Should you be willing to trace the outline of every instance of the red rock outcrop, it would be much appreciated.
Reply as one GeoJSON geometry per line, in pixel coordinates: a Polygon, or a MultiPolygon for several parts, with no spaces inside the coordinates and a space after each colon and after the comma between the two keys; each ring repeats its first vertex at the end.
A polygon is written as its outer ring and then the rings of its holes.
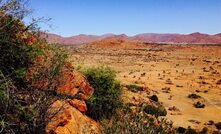
{"type": "Polygon", "coordinates": [[[85,77],[80,73],[76,71],[73,67],[74,66],[67,66],[66,64],[64,72],[62,77],[64,78],[60,79],[59,78],[59,83],[60,83],[57,87],[57,92],[60,93],[72,96],[77,95],[81,97],[81,98],[85,100],[89,98],[93,93],[94,89],[90,86],[85,77]]]}
{"type": "Polygon", "coordinates": [[[55,87],[56,92],[60,94],[64,94],[70,96],[77,96],[85,100],[89,98],[93,93],[94,89],[90,86],[86,79],[81,73],[77,72],[74,68],[70,63],[66,63],[62,70],[62,71],[59,75],[55,76],[49,81],[49,79],[47,75],[47,72],[53,65],[49,65],[52,64],[47,60],[52,60],[54,59],[49,57],[53,57],[53,55],[48,54],[48,58],[44,58],[40,57],[36,59],[38,60],[30,67],[26,77],[27,81],[29,81],[34,88],[45,90],[54,90],[55,87]],[[33,80],[35,76],[41,77],[36,80],[33,80]],[[37,75],[36,72],[41,72],[37,75]]]}
{"type": "Polygon", "coordinates": [[[27,74],[26,79],[32,86],[34,88],[41,90],[50,90],[59,94],[64,94],[68,96],[79,98],[75,99],[57,100],[48,108],[46,122],[47,123],[46,130],[46,134],[91,134],[95,133],[98,134],[102,133],[102,130],[98,123],[95,122],[95,121],[83,114],[87,111],[87,106],[85,100],[89,99],[92,95],[94,90],[89,84],[84,76],[80,73],[75,70],[71,63],[66,62],[64,66],[60,69],[60,73],[53,75],[51,71],[56,71],[52,69],[57,67],[56,55],[45,45],[45,54],[38,56],[32,65],[29,69],[27,74]]]}
{"type": "Polygon", "coordinates": [[[101,134],[103,133],[100,125],[96,122],[90,118],[84,115],[79,111],[70,105],[67,101],[63,100],[58,100],[51,105],[47,112],[47,119],[50,121],[47,123],[46,130],[46,134],[101,134]]]}

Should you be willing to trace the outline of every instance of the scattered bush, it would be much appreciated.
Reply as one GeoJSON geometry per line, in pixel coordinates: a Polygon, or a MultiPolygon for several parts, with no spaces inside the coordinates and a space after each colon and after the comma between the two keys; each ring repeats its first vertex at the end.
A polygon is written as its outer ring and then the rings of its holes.
{"type": "Polygon", "coordinates": [[[162,92],[165,93],[170,93],[171,90],[170,87],[164,87],[163,89],[162,87],[162,92]]]}
{"type": "Polygon", "coordinates": [[[181,127],[179,127],[176,129],[178,133],[182,134],[185,133],[186,129],[187,128],[181,127]]]}
{"type": "Polygon", "coordinates": [[[215,123],[216,128],[219,130],[221,130],[221,122],[216,122],[218,123],[215,123]]]}
{"type": "Polygon", "coordinates": [[[121,91],[121,87],[119,82],[115,80],[116,75],[115,71],[114,71],[107,67],[97,67],[99,68],[92,67],[94,68],[89,68],[82,71],[82,73],[86,76],[88,81],[93,88],[94,88],[94,92],[93,96],[89,99],[88,104],[88,110],[87,114],[93,118],[95,119],[108,118],[112,116],[115,112],[117,108],[121,105],[120,95],[121,91]]]}
{"type": "Polygon", "coordinates": [[[161,116],[166,116],[167,115],[167,111],[166,111],[165,107],[161,106],[157,107],[152,105],[148,105],[144,106],[144,112],[146,112],[148,114],[155,115],[156,117],[161,116]]]}
{"type": "Polygon", "coordinates": [[[198,133],[201,134],[208,134],[209,129],[206,127],[205,127],[198,133]]]}
{"type": "Polygon", "coordinates": [[[180,127],[179,126],[176,130],[178,134],[208,134],[208,130],[209,131],[207,127],[204,127],[201,131],[197,131],[194,129],[193,129],[189,126],[188,128],[180,127]]]}
{"type": "Polygon", "coordinates": [[[195,108],[204,108],[205,106],[206,105],[202,103],[198,101],[199,102],[197,102],[193,104],[195,108]]]}
{"type": "Polygon", "coordinates": [[[191,128],[192,127],[188,127],[185,132],[185,134],[198,134],[196,130],[191,128]]]}
{"type": "Polygon", "coordinates": [[[194,94],[190,94],[189,93],[188,98],[195,99],[201,98],[202,97],[198,95],[193,93],[194,94]]]}
{"type": "Polygon", "coordinates": [[[143,87],[137,85],[131,84],[130,85],[126,85],[126,86],[130,91],[134,92],[143,91],[143,87]]]}

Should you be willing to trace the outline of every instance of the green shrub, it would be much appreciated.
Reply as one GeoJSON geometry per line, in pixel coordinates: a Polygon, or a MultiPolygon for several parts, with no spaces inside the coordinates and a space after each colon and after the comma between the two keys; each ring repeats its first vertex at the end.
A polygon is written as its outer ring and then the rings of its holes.
{"type": "Polygon", "coordinates": [[[117,110],[116,114],[109,120],[102,120],[101,123],[104,129],[104,133],[109,134],[154,134],[174,134],[175,132],[174,128],[173,130],[172,122],[170,122],[165,119],[157,119],[148,115],[147,113],[141,112],[132,112],[129,106],[123,106],[122,108],[117,110]],[[155,122],[156,120],[157,122],[157,123],[155,122]]]}
{"type": "Polygon", "coordinates": [[[20,0],[0,0],[0,133],[5,134],[17,133],[22,134],[22,133],[33,134],[44,133],[47,122],[51,119],[47,119],[45,115],[49,105],[57,99],[59,98],[51,92],[45,92],[32,88],[26,80],[27,75],[29,68],[36,65],[38,56],[42,56],[43,62],[46,59],[51,62],[45,62],[46,70],[43,65],[33,71],[40,76],[44,76],[50,81],[61,72],[63,66],[66,58],[66,54],[58,47],[54,45],[49,45],[45,40],[40,38],[36,22],[28,26],[23,23],[21,19],[24,17],[26,10],[24,5],[26,1],[20,0]],[[52,59],[50,59],[50,55],[54,55],[52,59]]]}
{"type": "Polygon", "coordinates": [[[112,116],[115,112],[117,108],[121,105],[120,96],[121,91],[121,87],[119,82],[115,80],[116,75],[115,71],[114,71],[107,67],[97,67],[99,68],[92,67],[94,68],[89,68],[82,71],[83,73],[87,78],[87,79],[92,87],[94,88],[94,92],[93,96],[89,99],[88,103],[89,109],[87,113],[90,116],[95,119],[108,118],[112,116]]]}
{"type": "Polygon", "coordinates": [[[3,17],[0,17],[0,28],[1,26],[0,33],[0,55],[1,53],[0,60],[0,69],[5,76],[9,76],[16,82],[20,81],[24,76],[24,73],[28,67],[31,61],[30,56],[30,51],[31,47],[27,45],[26,41],[24,40],[19,36],[26,27],[17,19],[12,17],[13,16],[7,16],[3,17]]]}

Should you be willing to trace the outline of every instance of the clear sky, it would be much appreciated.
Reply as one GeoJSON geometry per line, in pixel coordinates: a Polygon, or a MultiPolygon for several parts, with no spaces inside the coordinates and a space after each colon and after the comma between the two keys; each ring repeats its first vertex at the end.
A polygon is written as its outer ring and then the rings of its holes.
{"type": "MultiPolygon", "coordinates": [[[[59,34],[63,36],[68,36],[80,34],[92,34],[99,35],[107,33],[111,33],[120,34],[124,33],[129,35],[133,35],[141,33],[177,33],[188,34],[194,32],[199,32],[211,34],[221,33],[221,0],[30,0],[29,6],[34,10],[32,16],[37,17],[47,17],[53,19],[48,23],[52,25],[51,29],[47,25],[43,24],[41,26],[43,30],[48,30],[49,32],[59,34]]],[[[27,22],[30,19],[26,18],[27,22]]]]}

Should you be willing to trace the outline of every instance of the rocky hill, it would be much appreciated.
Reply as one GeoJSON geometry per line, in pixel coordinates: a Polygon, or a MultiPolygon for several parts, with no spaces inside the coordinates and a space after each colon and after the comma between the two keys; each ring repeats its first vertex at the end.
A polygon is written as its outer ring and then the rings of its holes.
{"type": "Polygon", "coordinates": [[[205,34],[197,32],[196,33],[186,34],[158,34],[150,33],[138,34],[134,36],[129,36],[125,34],[116,35],[114,34],[107,34],[99,36],[97,35],[88,35],[82,34],[74,36],[68,37],[63,37],[59,35],[47,33],[47,38],[50,43],[57,43],[67,45],[80,44],[84,43],[88,43],[105,39],[118,39],[130,41],[146,42],[151,43],[181,43],[200,44],[221,44],[221,34],[217,34],[213,35],[205,34]]]}

